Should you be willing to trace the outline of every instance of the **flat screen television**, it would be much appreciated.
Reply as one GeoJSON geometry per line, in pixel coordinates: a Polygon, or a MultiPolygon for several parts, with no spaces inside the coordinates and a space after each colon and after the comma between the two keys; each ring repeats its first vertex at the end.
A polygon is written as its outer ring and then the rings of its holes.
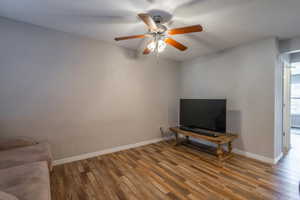
{"type": "Polygon", "coordinates": [[[202,129],[219,132],[226,133],[226,99],[180,99],[180,126],[191,129],[202,129]]]}

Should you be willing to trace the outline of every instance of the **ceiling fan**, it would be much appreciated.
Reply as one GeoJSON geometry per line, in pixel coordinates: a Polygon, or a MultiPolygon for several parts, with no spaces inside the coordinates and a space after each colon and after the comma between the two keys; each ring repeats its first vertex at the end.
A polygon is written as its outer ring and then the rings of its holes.
{"type": "Polygon", "coordinates": [[[149,14],[141,13],[143,14],[138,14],[138,17],[145,23],[148,28],[148,32],[144,34],[139,35],[135,35],[115,38],[116,41],[132,39],[145,38],[150,38],[150,40],[147,44],[143,52],[144,55],[151,54],[149,53],[154,52],[158,53],[161,52],[165,49],[167,44],[176,48],[181,51],[184,51],[188,48],[170,37],[170,35],[184,34],[203,31],[203,29],[201,25],[196,25],[178,28],[171,29],[169,30],[166,26],[161,23],[163,18],[159,15],[151,16],[149,14]]]}

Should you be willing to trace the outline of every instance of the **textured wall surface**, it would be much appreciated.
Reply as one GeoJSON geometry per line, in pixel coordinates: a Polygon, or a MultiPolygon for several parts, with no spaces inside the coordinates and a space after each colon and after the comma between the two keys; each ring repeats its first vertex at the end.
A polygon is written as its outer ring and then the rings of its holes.
{"type": "Polygon", "coordinates": [[[50,30],[26,24],[18,23],[0,18],[0,137],[28,136],[40,140],[48,140],[51,144],[55,159],[63,158],[88,152],[92,152],[117,146],[135,143],[160,137],[159,127],[167,127],[172,124],[176,124],[178,116],[179,68],[179,63],[162,59],[156,60],[154,56],[144,57],[137,57],[135,52],[100,41],[88,39],[70,34],[50,30]]]}
{"type": "Polygon", "coordinates": [[[239,134],[239,139],[235,142],[234,147],[244,151],[272,158],[274,157],[274,146],[275,140],[274,136],[275,122],[275,73],[276,51],[276,40],[271,38],[245,45],[213,55],[203,57],[190,61],[182,63],[181,72],[181,97],[186,98],[208,98],[210,99],[227,98],[227,126],[228,130],[239,134]]]}

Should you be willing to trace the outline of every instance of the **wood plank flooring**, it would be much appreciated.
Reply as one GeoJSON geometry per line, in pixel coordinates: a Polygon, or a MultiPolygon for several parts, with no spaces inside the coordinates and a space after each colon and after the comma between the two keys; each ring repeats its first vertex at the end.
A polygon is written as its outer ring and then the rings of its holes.
{"type": "Polygon", "coordinates": [[[182,146],[173,147],[168,141],[158,143],[93,158],[57,166],[51,175],[52,200],[123,200],[127,199],[138,200],[176,200],[180,199],[199,200],[209,200],[230,199],[245,200],[243,199],[259,200],[278,199],[282,200],[299,199],[300,161],[294,157],[288,157],[281,161],[277,166],[273,166],[259,162],[237,155],[227,161],[222,169],[205,160],[210,158],[208,154],[182,146]]]}

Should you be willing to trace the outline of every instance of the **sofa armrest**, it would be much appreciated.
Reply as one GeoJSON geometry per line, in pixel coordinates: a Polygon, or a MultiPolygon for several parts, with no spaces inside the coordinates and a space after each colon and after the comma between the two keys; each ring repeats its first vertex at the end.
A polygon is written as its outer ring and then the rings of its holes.
{"type": "Polygon", "coordinates": [[[4,169],[12,167],[40,161],[47,161],[50,171],[52,170],[52,157],[50,149],[50,145],[47,143],[42,143],[38,144],[25,147],[19,148],[9,149],[11,150],[0,151],[0,169],[4,169]]]}
{"type": "Polygon", "coordinates": [[[0,192],[0,200],[18,200],[18,198],[11,194],[1,191],[0,192]]]}
{"type": "Polygon", "coordinates": [[[16,148],[24,147],[34,145],[39,143],[33,140],[33,139],[22,137],[17,137],[19,138],[9,139],[0,139],[0,151],[13,149],[16,148]]]}

